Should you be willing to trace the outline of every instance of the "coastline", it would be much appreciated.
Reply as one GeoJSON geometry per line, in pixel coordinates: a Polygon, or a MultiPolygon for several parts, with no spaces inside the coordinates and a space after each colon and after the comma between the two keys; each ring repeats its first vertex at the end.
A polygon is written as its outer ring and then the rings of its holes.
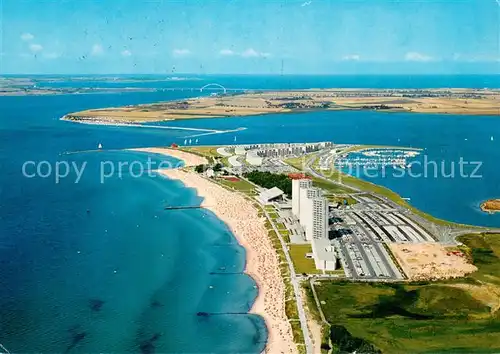
{"type": "MultiPolygon", "coordinates": [[[[170,156],[180,160],[184,163],[182,167],[191,167],[198,165],[205,165],[209,163],[207,159],[204,157],[193,154],[183,151],[175,149],[169,148],[157,148],[151,147],[153,148],[138,148],[126,149],[129,151],[149,153],[170,156]]],[[[171,166],[174,167],[180,167],[182,166],[171,166]]]]}
{"type": "MultiPolygon", "coordinates": [[[[238,242],[246,251],[245,273],[252,277],[258,286],[258,294],[249,312],[263,317],[268,331],[268,336],[265,348],[265,353],[297,353],[297,349],[293,339],[292,329],[285,312],[285,285],[279,269],[279,259],[268,236],[268,232],[265,226],[265,218],[258,215],[258,210],[247,200],[239,194],[229,191],[213,182],[195,173],[176,168],[174,169],[161,169],[157,172],[164,177],[180,181],[188,188],[193,188],[203,200],[201,206],[211,211],[222,221],[226,224],[238,242]]],[[[135,148],[128,151],[143,152],[171,156],[182,161],[186,167],[209,163],[205,157],[174,149],[166,148],[135,148]]]]}
{"type": "Polygon", "coordinates": [[[168,178],[181,181],[186,187],[195,189],[198,195],[204,199],[201,206],[211,211],[228,226],[238,242],[246,251],[246,262],[245,273],[252,277],[258,286],[258,295],[249,313],[258,314],[264,318],[268,331],[268,337],[265,349],[266,353],[296,353],[297,350],[293,340],[292,330],[285,312],[285,286],[280,274],[278,257],[268,237],[268,233],[264,223],[264,218],[259,216],[256,208],[242,196],[227,190],[193,172],[186,172],[175,168],[175,170],[158,170],[160,174],[168,178]]]}

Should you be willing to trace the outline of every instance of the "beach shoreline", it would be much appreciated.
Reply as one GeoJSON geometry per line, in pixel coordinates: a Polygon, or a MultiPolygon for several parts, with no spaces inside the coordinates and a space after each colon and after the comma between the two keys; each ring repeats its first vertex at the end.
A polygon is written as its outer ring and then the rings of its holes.
{"type": "MultiPolygon", "coordinates": [[[[269,238],[265,223],[265,218],[258,215],[258,211],[252,203],[239,194],[228,190],[194,172],[176,168],[157,170],[160,175],[169,179],[180,181],[188,188],[192,188],[203,200],[200,206],[212,212],[227,225],[237,241],[246,250],[245,273],[254,279],[258,289],[258,294],[248,313],[260,315],[265,321],[268,333],[265,349],[265,353],[297,353],[297,349],[293,339],[292,329],[285,312],[285,285],[280,273],[278,256],[269,238]]],[[[185,167],[208,163],[206,158],[186,152],[167,148],[139,148],[128,150],[133,151],[171,156],[183,161],[185,167]]]]}
{"type": "Polygon", "coordinates": [[[268,237],[268,232],[265,226],[263,217],[258,216],[258,210],[247,200],[242,196],[227,190],[193,172],[188,172],[178,169],[157,171],[163,176],[182,182],[186,187],[196,189],[198,196],[203,197],[202,207],[211,211],[227,225],[238,242],[246,251],[245,273],[252,277],[258,286],[258,294],[249,313],[260,315],[264,318],[268,332],[268,337],[265,349],[266,353],[297,353],[293,339],[292,330],[285,312],[285,286],[279,270],[279,261],[276,253],[268,237]]]}
{"type": "MultiPolygon", "coordinates": [[[[205,165],[210,162],[204,157],[176,149],[163,147],[152,147],[150,148],[138,148],[126,149],[129,151],[148,153],[171,156],[182,161],[183,163],[183,167],[191,167],[199,165],[205,165]]],[[[174,167],[182,167],[180,166],[171,166],[174,167]]]]}

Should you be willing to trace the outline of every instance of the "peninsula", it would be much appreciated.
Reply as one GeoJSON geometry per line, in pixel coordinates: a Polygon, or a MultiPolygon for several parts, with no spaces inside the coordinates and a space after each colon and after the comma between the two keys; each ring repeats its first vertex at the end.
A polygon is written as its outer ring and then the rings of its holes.
{"type": "Polygon", "coordinates": [[[232,94],[213,94],[209,96],[173,101],[139,105],[88,110],[68,114],[63,119],[91,123],[135,123],[189,119],[252,116],[279,113],[304,112],[315,110],[374,110],[388,112],[408,112],[479,115],[500,115],[500,90],[476,89],[457,89],[313,89],[290,91],[249,91],[232,94]]]}

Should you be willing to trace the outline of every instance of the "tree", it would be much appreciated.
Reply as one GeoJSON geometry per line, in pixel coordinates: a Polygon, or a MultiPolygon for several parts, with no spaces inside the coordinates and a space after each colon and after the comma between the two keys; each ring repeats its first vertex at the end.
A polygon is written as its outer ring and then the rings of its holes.
{"type": "Polygon", "coordinates": [[[213,168],[214,172],[220,172],[222,169],[223,165],[219,163],[216,163],[213,168]]]}
{"type": "Polygon", "coordinates": [[[243,175],[252,182],[264,188],[269,189],[275,187],[281,189],[284,193],[290,197],[292,193],[292,180],[286,175],[280,174],[276,174],[269,172],[252,171],[243,175]]]}
{"type": "Polygon", "coordinates": [[[206,166],[202,164],[198,165],[195,168],[195,172],[199,173],[203,173],[206,169],[206,166]]]}

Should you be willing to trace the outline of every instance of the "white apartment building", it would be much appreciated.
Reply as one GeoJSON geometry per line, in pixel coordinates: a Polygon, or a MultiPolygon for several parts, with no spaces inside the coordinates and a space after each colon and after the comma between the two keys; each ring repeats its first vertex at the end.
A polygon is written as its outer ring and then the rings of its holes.
{"type": "Polygon", "coordinates": [[[313,203],[314,199],[322,197],[322,190],[318,188],[309,188],[307,189],[300,189],[300,211],[299,220],[305,231],[306,235],[306,240],[312,240],[313,236],[313,203]]]}
{"type": "Polygon", "coordinates": [[[307,189],[312,188],[312,180],[310,179],[293,179],[292,182],[292,214],[298,218],[300,217],[300,190],[303,189],[307,189]]]}
{"type": "Polygon", "coordinates": [[[318,198],[314,198],[312,201],[312,239],[328,239],[328,218],[329,220],[328,206],[329,204],[327,199],[323,197],[318,198]]]}

